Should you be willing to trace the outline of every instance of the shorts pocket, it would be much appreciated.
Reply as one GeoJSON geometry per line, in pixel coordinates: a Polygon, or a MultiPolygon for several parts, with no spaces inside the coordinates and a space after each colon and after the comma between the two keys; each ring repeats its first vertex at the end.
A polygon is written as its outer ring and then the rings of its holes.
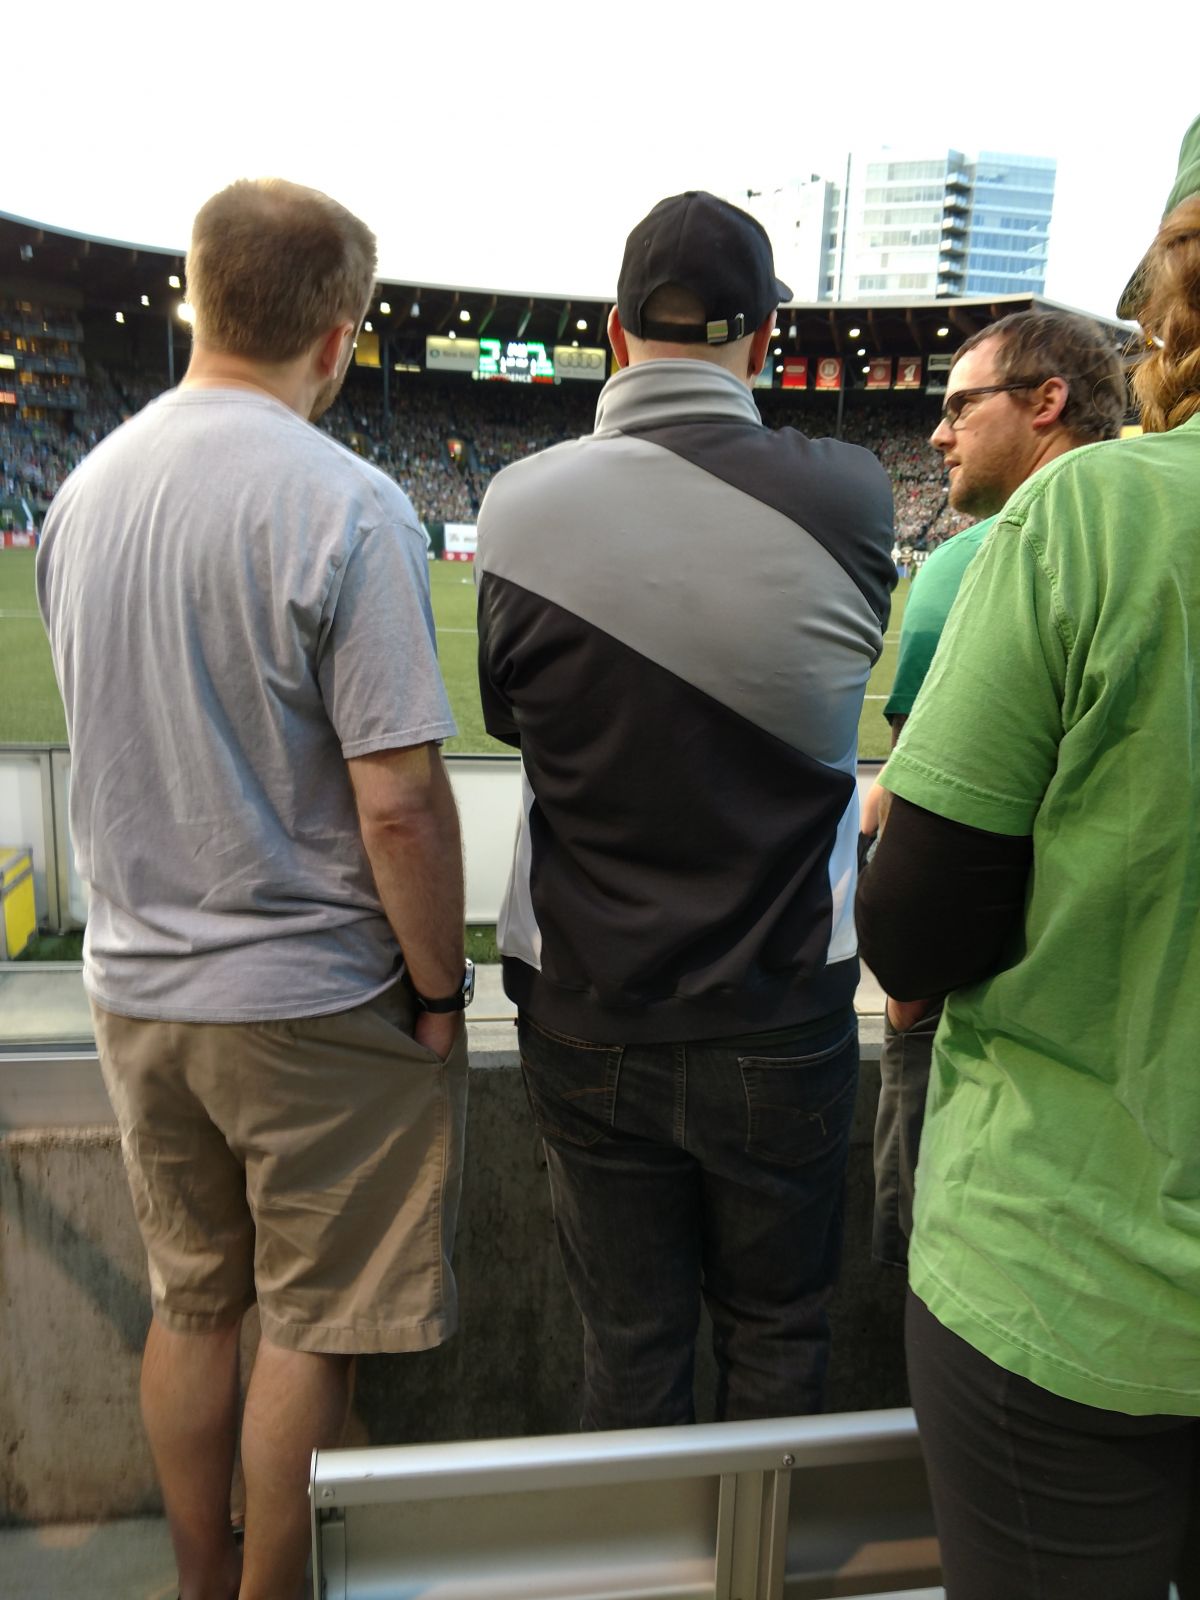
{"type": "Polygon", "coordinates": [[[599,1143],[610,1132],[614,1119],[623,1046],[597,1045],[557,1035],[521,1017],[518,1028],[521,1069],[530,1108],[542,1136],[586,1148],[599,1143]]]}
{"type": "Polygon", "coordinates": [[[748,1115],[745,1154],[774,1165],[794,1167],[816,1161],[845,1145],[853,1116],[858,1073],[856,1025],[835,1044],[819,1052],[801,1056],[748,1056],[738,1058],[748,1115]]]}

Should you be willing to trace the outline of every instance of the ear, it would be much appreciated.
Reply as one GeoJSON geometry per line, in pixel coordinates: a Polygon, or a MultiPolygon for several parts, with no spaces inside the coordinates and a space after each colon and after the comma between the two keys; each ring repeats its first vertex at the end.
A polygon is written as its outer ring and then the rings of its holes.
{"type": "Polygon", "coordinates": [[[1043,431],[1056,425],[1060,422],[1069,397],[1069,387],[1066,381],[1056,376],[1046,380],[1033,392],[1034,412],[1031,425],[1037,430],[1043,431]]]}
{"type": "Polygon", "coordinates": [[[763,369],[771,341],[775,337],[776,325],[776,315],[773,311],[755,331],[751,342],[748,363],[748,381],[752,384],[763,369]]]}
{"type": "Polygon", "coordinates": [[[608,337],[619,367],[623,369],[629,366],[629,354],[627,341],[617,308],[614,305],[610,312],[607,325],[608,337]]]}
{"type": "Polygon", "coordinates": [[[316,363],[322,378],[329,378],[342,369],[344,363],[347,368],[358,329],[353,322],[346,320],[337,324],[317,342],[315,353],[316,363]]]}

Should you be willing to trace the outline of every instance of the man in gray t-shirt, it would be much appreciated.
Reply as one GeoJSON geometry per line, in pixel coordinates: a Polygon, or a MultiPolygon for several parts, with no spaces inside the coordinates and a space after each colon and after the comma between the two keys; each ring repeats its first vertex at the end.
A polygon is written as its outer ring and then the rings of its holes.
{"type": "Polygon", "coordinates": [[[308,1539],[307,1472],[311,1450],[338,1442],[354,1354],[428,1348],[452,1334],[457,1316],[449,1257],[457,1206],[466,1079],[462,869],[457,817],[436,742],[456,731],[437,668],[424,539],[410,504],[393,482],[309,425],[338,394],[374,284],[374,236],[327,196],[276,180],[232,185],[198,213],[187,266],[196,342],[187,378],[99,445],[63,487],[48,515],[38,558],[38,585],[74,752],[70,820],[81,873],[91,892],[83,972],[148,1258],[154,1314],[143,1367],[142,1404],[186,1592],[286,1596],[301,1585],[308,1539]],[[240,1319],[256,1299],[263,1328],[241,1435],[248,1498],[244,1563],[229,1526],[240,1319]]]}

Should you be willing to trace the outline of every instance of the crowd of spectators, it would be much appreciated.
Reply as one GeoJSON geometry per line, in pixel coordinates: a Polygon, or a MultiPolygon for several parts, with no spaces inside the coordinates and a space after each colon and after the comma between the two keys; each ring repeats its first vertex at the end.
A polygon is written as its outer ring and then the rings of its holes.
{"type": "MultiPolygon", "coordinates": [[[[489,383],[435,384],[419,377],[395,384],[387,415],[378,386],[355,374],[321,424],[331,435],[388,472],[408,494],[423,521],[472,523],[492,475],[513,461],[591,430],[598,387],[583,383],[554,386],[489,383]]],[[[89,407],[62,422],[8,423],[0,427],[0,500],[27,502],[37,521],[67,474],[99,439],[161,391],[161,380],[139,373],[106,371],[92,363],[88,373],[89,407]]],[[[970,522],[949,509],[941,460],[927,442],[937,414],[920,403],[879,400],[844,407],[843,437],[876,452],[891,477],[895,494],[897,546],[910,552],[926,552],[970,522]]],[[[834,432],[835,407],[762,393],[758,397],[768,426],[794,425],[815,438],[834,432]]]]}

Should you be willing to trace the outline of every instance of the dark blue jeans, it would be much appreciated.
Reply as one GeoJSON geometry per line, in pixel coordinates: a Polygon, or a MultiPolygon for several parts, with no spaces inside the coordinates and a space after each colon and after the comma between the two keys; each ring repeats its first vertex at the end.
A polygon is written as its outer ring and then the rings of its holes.
{"type": "Polygon", "coordinates": [[[694,1419],[693,1372],[701,1293],[711,1314],[718,1374],[717,1417],[730,1420],[801,1414],[820,1410],[830,1340],[826,1311],[841,1253],[845,1168],[858,1071],[857,1020],[849,1009],[805,1026],[733,1039],[658,1045],[593,1044],[562,1037],[521,1016],[518,1034],[526,1089],[546,1149],[557,1231],[567,1278],[584,1323],[585,1387],[582,1427],[603,1429],[687,1423],[694,1419]]]}

